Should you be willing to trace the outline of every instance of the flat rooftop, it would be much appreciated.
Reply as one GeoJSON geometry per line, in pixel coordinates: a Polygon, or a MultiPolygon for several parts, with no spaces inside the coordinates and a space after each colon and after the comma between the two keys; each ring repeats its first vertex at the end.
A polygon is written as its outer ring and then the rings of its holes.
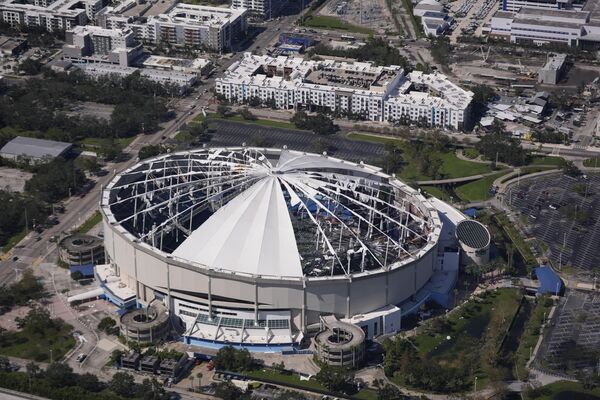
{"type": "Polygon", "coordinates": [[[72,147],[70,143],[27,137],[17,136],[0,149],[0,156],[25,156],[33,158],[42,158],[49,157],[54,158],[60,156],[72,147]]]}

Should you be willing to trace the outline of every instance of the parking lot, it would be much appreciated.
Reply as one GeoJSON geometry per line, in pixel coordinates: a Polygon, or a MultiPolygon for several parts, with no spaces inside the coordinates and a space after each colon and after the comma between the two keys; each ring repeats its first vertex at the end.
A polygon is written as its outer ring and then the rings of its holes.
{"type": "Polygon", "coordinates": [[[545,254],[553,266],[560,270],[565,267],[572,267],[581,278],[591,278],[593,271],[600,263],[600,253],[597,247],[600,242],[600,175],[591,175],[586,178],[576,178],[555,175],[534,180],[523,180],[518,184],[510,187],[505,196],[506,203],[521,214],[521,219],[528,228],[528,233],[548,246],[545,254]]]}
{"type": "MultiPolygon", "coordinates": [[[[310,152],[314,152],[318,150],[315,144],[320,138],[314,134],[305,131],[282,129],[225,121],[214,121],[215,130],[212,135],[211,145],[234,146],[241,146],[244,142],[248,145],[259,145],[263,147],[281,147],[285,145],[290,149],[310,152]]],[[[384,155],[383,145],[373,143],[350,140],[336,135],[337,136],[322,138],[331,144],[330,154],[336,157],[357,162],[362,161],[369,163],[375,162],[384,155]]]]}
{"type": "Polygon", "coordinates": [[[558,314],[554,316],[549,326],[549,330],[540,349],[540,356],[536,361],[540,366],[562,373],[570,373],[584,371],[595,374],[598,363],[597,355],[600,348],[600,295],[578,291],[569,291],[566,297],[562,299],[557,309],[558,314]]]}

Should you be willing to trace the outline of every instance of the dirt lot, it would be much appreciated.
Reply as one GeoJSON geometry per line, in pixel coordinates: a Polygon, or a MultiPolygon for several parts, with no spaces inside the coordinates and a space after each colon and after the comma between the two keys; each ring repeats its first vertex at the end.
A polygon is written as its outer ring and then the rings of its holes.
{"type": "Polygon", "coordinates": [[[9,191],[16,192],[23,192],[25,185],[26,181],[30,179],[33,175],[31,173],[12,168],[4,167],[0,167],[0,189],[5,189],[9,191]]]}

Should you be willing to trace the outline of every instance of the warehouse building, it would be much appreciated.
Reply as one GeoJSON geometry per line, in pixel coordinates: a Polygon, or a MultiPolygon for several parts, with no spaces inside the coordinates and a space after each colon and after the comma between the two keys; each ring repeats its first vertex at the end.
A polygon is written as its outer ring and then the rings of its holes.
{"type": "Polygon", "coordinates": [[[0,149],[0,157],[13,160],[26,160],[36,162],[50,161],[55,158],[67,155],[73,145],[69,143],[55,141],[28,137],[17,136],[0,149]]]}

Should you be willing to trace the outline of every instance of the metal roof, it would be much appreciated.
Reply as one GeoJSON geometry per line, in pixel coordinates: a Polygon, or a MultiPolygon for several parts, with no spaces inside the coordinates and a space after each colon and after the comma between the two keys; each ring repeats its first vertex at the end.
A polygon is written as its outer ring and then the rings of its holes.
{"type": "Polygon", "coordinates": [[[18,136],[5,145],[0,151],[0,156],[24,156],[34,158],[57,157],[61,155],[71,148],[72,144],[64,142],[18,136]]]}
{"type": "Polygon", "coordinates": [[[459,241],[472,248],[477,249],[484,248],[489,245],[491,238],[489,231],[484,225],[474,220],[467,219],[458,224],[456,230],[456,234],[459,241]]]}

